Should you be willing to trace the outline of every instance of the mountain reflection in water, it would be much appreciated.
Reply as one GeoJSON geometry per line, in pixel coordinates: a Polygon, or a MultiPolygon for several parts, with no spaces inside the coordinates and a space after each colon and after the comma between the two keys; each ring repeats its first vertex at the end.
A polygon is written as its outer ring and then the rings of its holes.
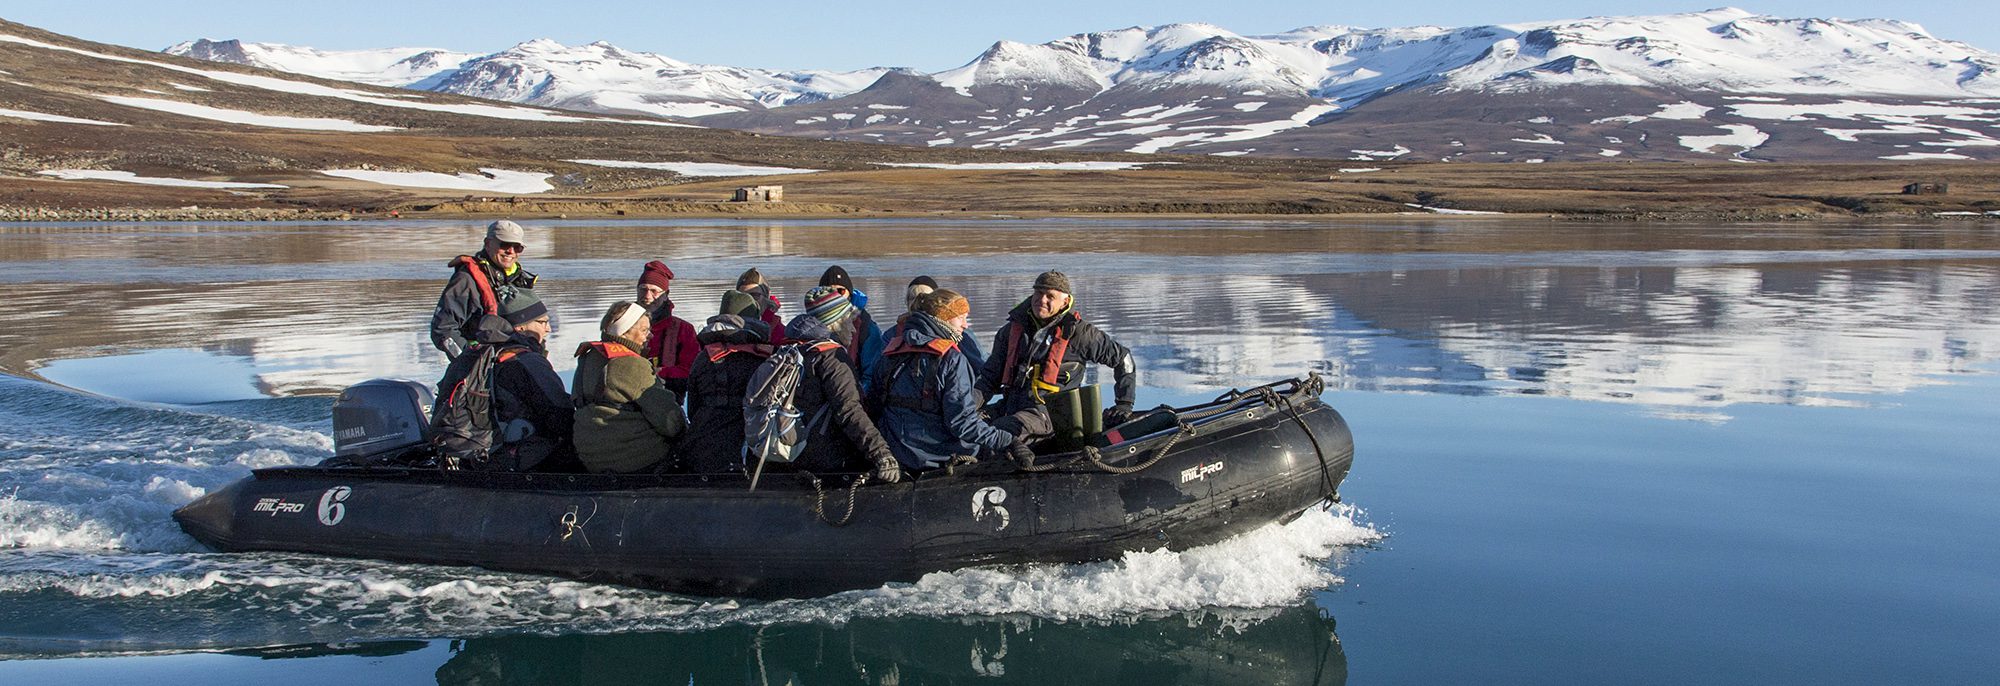
{"type": "MultiPolygon", "coordinates": [[[[972,299],[974,330],[987,339],[1041,269],[1070,271],[1084,316],[1138,352],[1144,388],[1176,399],[1318,370],[1338,389],[1559,396],[1647,405],[1669,414],[1720,419],[1737,403],[1834,405],[1866,402],[1860,396],[1902,392],[1995,358],[2000,332],[2000,240],[1990,231],[1933,227],[1620,227],[1494,222],[1373,226],[1207,222],[1151,223],[1052,221],[902,223],[834,221],[744,227],[686,223],[536,226],[525,263],[543,275],[541,291],[557,312],[552,357],[563,370],[607,303],[628,296],[640,261],[663,256],[680,272],[671,295],[684,319],[702,320],[743,268],[761,267],[791,313],[824,266],[838,262],[852,272],[880,322],[892,321],[908,276],[926,272],[972,299]]],[[[7,255],[45,261],[8,264],[16,298],[31,315],[1,335],[0,367],[23,372],[64,359],[164,348],[199,349],[248,359],[254,393],[324,393],[376,375],[434,380],[444,364],[423,333],[450,255],[478,244],[476,226],[329,225],[280,226],[0,228],[7,255]],[[87,294],[115,291],[118,317],[90,317],[102,301],[87,294]],[[137,278],[107,289],[107,277],[137,278]]],[[[119,387],[134,375],[57,369],[50,378],[108,395],[145,398],[140,390],[119,387]]]]}

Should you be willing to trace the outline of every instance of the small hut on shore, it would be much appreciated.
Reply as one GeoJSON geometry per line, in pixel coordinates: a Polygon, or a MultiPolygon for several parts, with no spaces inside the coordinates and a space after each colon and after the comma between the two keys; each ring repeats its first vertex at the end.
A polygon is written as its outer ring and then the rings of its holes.
{"type": "Polygon", "coordinates": [[[783,202],[783,186],[772,186],[761,186],[745,187],[736,189],[732,198],[732,202],[783,202]]]}
{"type": "Polygon", "coordinates": [[[1902,194],[1909,195],[1939,195],[1948,194],[1950,186],[1946,183],[1936,182],[1915,182],[1904,185],[1902,194]]]}

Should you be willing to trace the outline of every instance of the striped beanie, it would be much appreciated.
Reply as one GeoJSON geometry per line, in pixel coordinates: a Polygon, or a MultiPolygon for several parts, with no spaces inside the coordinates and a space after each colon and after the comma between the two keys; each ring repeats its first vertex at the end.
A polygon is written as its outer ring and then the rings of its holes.
{"type": "Polygon", "coordinates": [[[835,286],[821,286],[808,291],[804,302],[806,313],[813,316],[829,327],[834,327],[854,314],[854,309],[850,303],[846,290],[835,286]]]}

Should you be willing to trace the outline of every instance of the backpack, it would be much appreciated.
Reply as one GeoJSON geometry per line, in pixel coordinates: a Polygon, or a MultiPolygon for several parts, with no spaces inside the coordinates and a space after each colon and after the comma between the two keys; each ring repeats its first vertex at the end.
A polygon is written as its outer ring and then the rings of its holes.
{"type": "Polygon", "coordinates": [[[804,355],[805,350],[825,351],[840,347],[836,342],[823,341],[810,345],[795,343],[779,347],[752,372],[744,397],[744,453],[747,459],[762,462],[792,463],[805,449],[807,440],[826,414],[824,408],[807,422],[800,422],[802,416],[795,404],[798,387],[806,373],[804,355]]]}
{"type": "Polygon", "coordinates": [[[498,365],[512,358],[525,348],[517,346],[480,345],[474,348],[477,354],[466,374],[454,385],[437,398],[437,403],[431,414],[432,444],[440,455],[442,466],[447,469],[479,469],[487,466],[496,443],[496,406],[493,399],[494,380],[498,365]]]}

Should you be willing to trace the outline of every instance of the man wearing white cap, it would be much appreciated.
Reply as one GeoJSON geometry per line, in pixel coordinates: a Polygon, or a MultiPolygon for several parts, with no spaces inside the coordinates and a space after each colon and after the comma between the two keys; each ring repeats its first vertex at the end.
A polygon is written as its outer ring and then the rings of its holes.
{"type": "Polygon", "coordinates": [[[537,277],[520,266],[519,257],[525,248],[525,231],[518,223],[503,219],[489,223],[482,251],[474,255],[460,255],[449,262],[455,272],[441,294],[430,325],[430,336],[433,344],[450,358],[456,358],[475,342],[497,343],[506,340],[512,330],[500,316],[500,303],[517,290],[533,290],[537,277]]]}

